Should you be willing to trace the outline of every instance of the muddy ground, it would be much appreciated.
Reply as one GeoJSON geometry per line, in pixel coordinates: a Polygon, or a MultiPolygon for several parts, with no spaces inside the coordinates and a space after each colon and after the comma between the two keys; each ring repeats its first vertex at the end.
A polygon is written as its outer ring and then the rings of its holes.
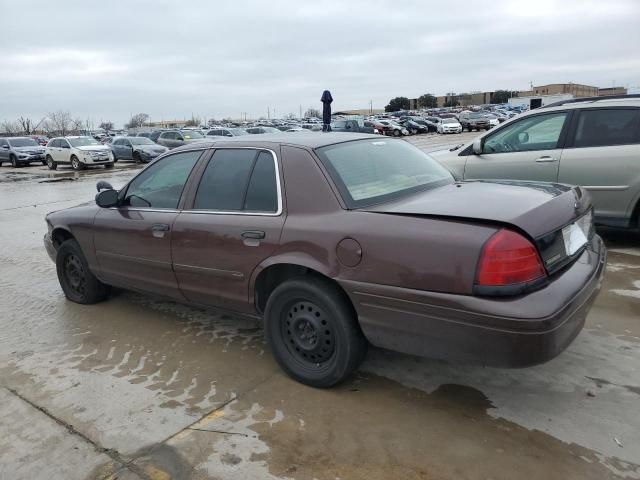
{"type": "MultiPolygon", "coordinates": [[[[100,305],[82,306],[66,301],[58,285],[55,270],[42,245],[45,213],[92,199],[98,178],[121,186],[136,170],[119,166],[110,172],[96,170],[75,175],[63,170],[52,177],[39,166],[19,170],[0,167],[0,479],[281,479],[577,479],[640,478],[640,236],[624,232],[602,231],[610,250],[605,286],[588,318],[586,327],[565,353],[545,365],[519,371],[452,365],[372,348],[358,375],[336,389],[316,390],[293,382],[278,369],[263,340],[259,323],[123,291],[100,305]]],[[[431,144],[426,136],[419,140],[423,149],[443,141],[435,135],[431,144]]]]}

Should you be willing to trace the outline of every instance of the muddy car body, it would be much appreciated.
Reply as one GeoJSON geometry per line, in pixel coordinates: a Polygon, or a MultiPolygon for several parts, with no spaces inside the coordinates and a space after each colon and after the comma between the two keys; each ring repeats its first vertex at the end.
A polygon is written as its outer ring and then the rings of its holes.
{"type": "Polygon", "coordinates": [[[45,243],[68,299],[89,304],[106,298],[110,285],[158,294],[183,302],[210,305],[264,318],[265,334],[280,365],[294,378],[314,386],[330,386],[345,378],[363,359],[367,343],[413,354],[451,360],[515,367],[543,362],[562,352],[578,333],[600,286],[607,251],[592,227],[590,196],[578,187],[530,182],[458,182],[433,160],[406,142],[370,135],[335,133],[312,133],[293,136],[286,134],[203,142],[176,149],[156,160],[119,191],[105,189],[95,197],[98,202],[48,214],[45,243]],[[169,178],[166,168],[182,178],[163,193],[141,187],[148,179],[169,178]]]}

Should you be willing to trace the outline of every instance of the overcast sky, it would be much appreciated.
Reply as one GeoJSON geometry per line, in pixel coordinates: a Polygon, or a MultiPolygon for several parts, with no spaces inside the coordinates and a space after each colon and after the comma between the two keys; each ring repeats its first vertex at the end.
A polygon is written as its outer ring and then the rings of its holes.
{"type": "Polygon", "coordinates": [[[267,107],[278,116],[312,106],[319,107],[322,90],[331,89],[335,109],[368,108],[371,99],[375,108],[382,108],[393,96],[417,97],[421,94],[506,89],[526,89],[532,84],[571,82],[602,86],[640,86],[640,0],[630,0],[424,1],[420,0],[222,1],[50,1],[13,2],[0,0],[0,121],[23,115],[38,118],[53,110],[68,110],[76,117],[113,121],[120,127],[132,113],[147,112],[153,120],[196,117],[214,118],[267,115],[267,107]]]}

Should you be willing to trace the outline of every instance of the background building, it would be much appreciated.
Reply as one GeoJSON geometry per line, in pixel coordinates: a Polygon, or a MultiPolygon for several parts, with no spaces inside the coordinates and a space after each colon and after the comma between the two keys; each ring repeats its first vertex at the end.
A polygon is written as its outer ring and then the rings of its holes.
{"type": "Polygon", "coordinates": [[[538,86],[533,86],[532,90],[523,91],[519,92],[519,96],[530,96],[553,95],[570,94],[576,97],[581,97],[598,96],[599,92],[599,87],[572,83],[553,83],[555,84],[550,84],[538,86]]]}
{"type": "Polygon", "coordinates": [[[628,94],[628,90],[626,88],[622,87],[608,87],[604,88],[600,88],[598,94],[601,96],[622,95],[626,95],[628,94]]]}

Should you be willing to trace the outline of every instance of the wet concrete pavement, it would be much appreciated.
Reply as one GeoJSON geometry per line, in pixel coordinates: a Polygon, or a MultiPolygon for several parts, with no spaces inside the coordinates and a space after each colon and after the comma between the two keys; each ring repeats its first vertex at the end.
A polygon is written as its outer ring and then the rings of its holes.
{"type": "Polygon", "coordinates": [[[272,359],[257,322],[122,291],[100,305],[82,306],[66,301],[58,285],[54,267],[42,247],[45,213],[92,199],[97,179],[107,179],[117,188],[133,174],[131,169],[78,175],[76,180],[42,184],[37,174],[19,181],[8,179],[2,167],[0,179],[0,479],[212,478],[375,479],[583,479],[640,478],[640,236],[623,232],[603,232],[611,249],[604,288],[588,318],[586,327],[566,352],[545,365],[517,371],[454,365],[373,349],[356,377],[333,390],[315,390],[296,383],[283,374],[272,359]]]}

